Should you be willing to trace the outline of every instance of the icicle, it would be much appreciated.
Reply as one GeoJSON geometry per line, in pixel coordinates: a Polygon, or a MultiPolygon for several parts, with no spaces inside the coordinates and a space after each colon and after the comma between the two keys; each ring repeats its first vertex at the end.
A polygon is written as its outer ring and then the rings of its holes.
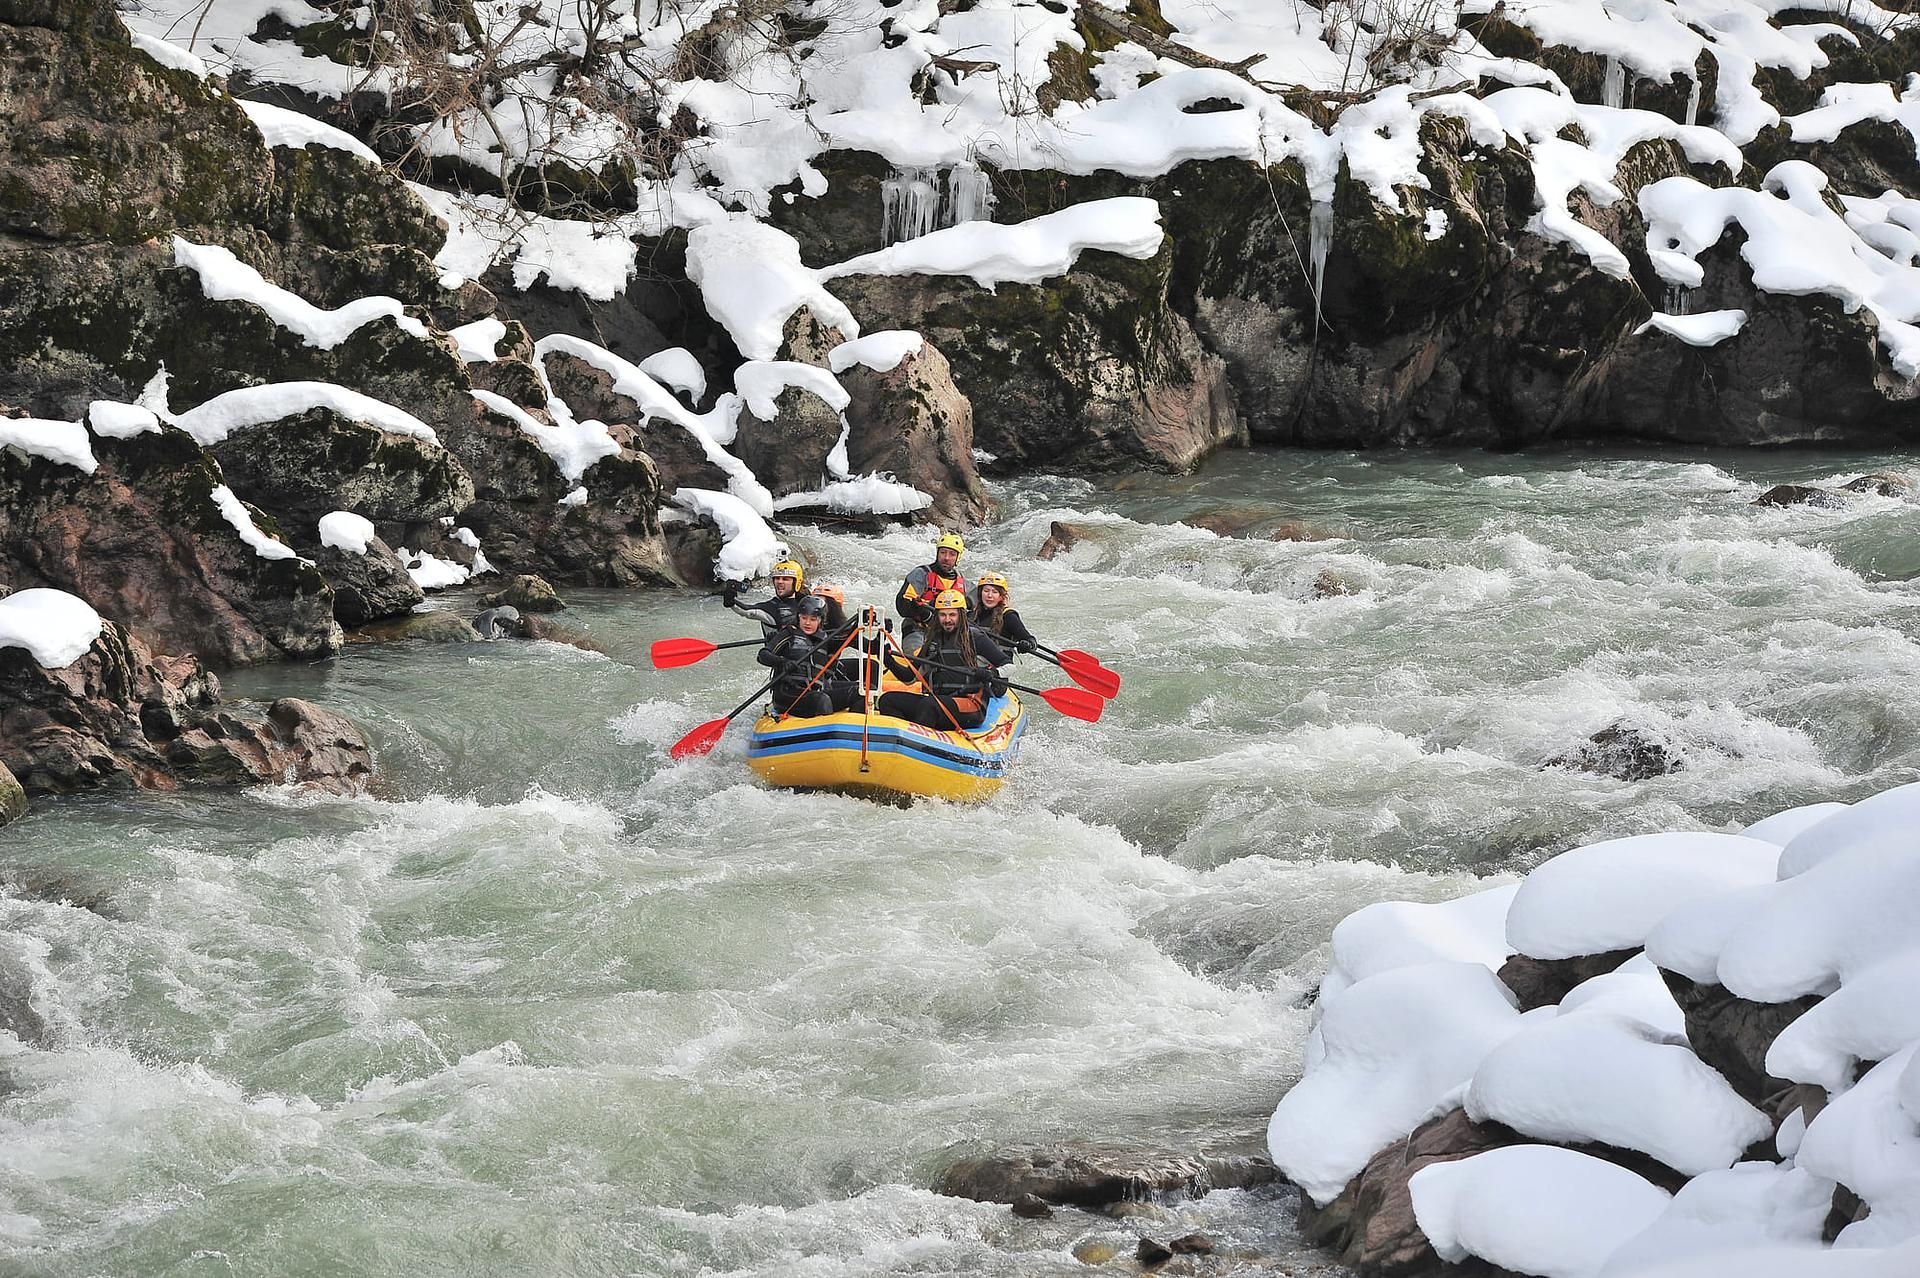
{"type": "Polygon", "coordinates": [[[927,169],[911,168],[904,170],[895,170],[882,184],[883,214],[883,240],[889,244],[927,234],[937,227],[940,201],[937,175],[927,169]]]}
{"type": "Polygon", "coordinates": [[[963,160],[948,173],[948,194],[942,226],[949,226],[976,220],[989,220],[994,206],[994,197],[990,181],[978,166],[963,160]]]}
{"type": "Polygon", "coordinates": [[[1690,93],[1686,106],[1684,123],[1689,126],[1697,124],[1697,116],[1701,95],[1701,83],[1697,76],[1692,79],[1690,93]]]}
{"type": "Polygon", "coordinates": [[[1330,251],[1333,228],[1333,211],[1331,201],[1317,199],[1312,203],[1310,214],[1309,260],[1313,283],[1316,329],[1320,321],[1326,260],[1330,251]]]}
{"type": "Polygon", "coordinates": [[[1690,313],[1691,299],[1694,289],[1679,285],[1668,284],[1665,296],[1665,313],[1673,315],[1686,315],[1690,313]]]}
{"type": "Polygon", "coordinates": [[[1609,56],[1606,63],[1602,95],[1604,105],[1610,108],[1618,109],[1622,106],[1625,88],[1625,74],[1623,65],[1617,57],[1609,56]]]}

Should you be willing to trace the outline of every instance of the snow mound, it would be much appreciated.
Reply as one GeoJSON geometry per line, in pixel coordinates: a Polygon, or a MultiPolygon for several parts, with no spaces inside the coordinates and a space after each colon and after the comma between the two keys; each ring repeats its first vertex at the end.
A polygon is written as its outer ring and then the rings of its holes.
{"type": "Polygon", "coordinates": [[[346,152],[375,165],[380,163],[378,155],[353,135],[313,117],[264,102],[240,99],[239,105],[248,116],[269,146],[301,149],[309,145],[317,145],[346,152]]]}
{"type": "Polygon", "coordinates": [[[836,376],[858,365],[879,373],[891,372],[906,358],[919,354],[925,344],[922,335],[911,330],[887,330],[871,333],[838,346],[829,351],[829,368],[836,376]]]}
{"type": "Polygon", "coordinates": [[[205,447],[219,443],[236,431],[297,416],[317,408],[325,408],[346,417],[391,433],[412,436],[437,445],[438,437],[430,427],[402,409],[332,383],[300,381],[239,388],[220,395],[173,418],[173,423],[205,447]]]}
{"type": "Polygon", "coordinates": [[[333,511],[318,520],[317,529],[321,545],[355,555],[366,555],[376,535],[375,527],[370,520],[348,511],[333,511]]]}
{"type": "Polygon", "coordinates": [[[24,647],[42,667],[52,669],[65,668],[84,655],[103,631],[102,619],[89,604],[68,592],[48,588],[28,588],[0,599],[0,647],[24,647]]]}
{"type": "Polygon", "coordinates": [[[1332,932],[1332,962],[1321,984],[1321,999],[1331,998],[1361,980],[1391,969],[1436,961],[1474,962],[1496,972],[1512,952],[1505,940],[1505,918],[1519,884],[1508,884],[1449,901],[1431,904],[1395,901],[1373,903],[1347,916],[1332,932]]]}
{"type": "Polygon", "coordinates": [[[1697,897],[1772,879],[1782,851],[1772,843],[1728,834],[1672,832],[1609,840],[1561,853],[1532,872],[1518,890],[1507,917],[1507,940],[1517,952],[1541,959],[1559,959],[1640,947],[1668,911],[1697,897]]]}
{"type": "Polygon", "coordinates": [[[803,307],[810,308],[816,320],[854,339],[861,331],[850,311],[821,285],[822,275],[803,265],[796,240],[776,228],[744,218],[698,226],[688,233],[686,256],[687,277],[699,287],[707,312],[724,327],[747,359],[772,360],[779,353],[786,321],[803,307]]]}
{"type": "MultiPolygon", "coordinates": [[[[1676,1193],[1665,1211],[1644,1231],[1613,1251],[1600,1271],[1600,1278],[1627,1278],[1651,1266],[1690,1257],[1703,1257],[1764,1242],[1814,1248],[1820,1244],[1824,1220],[1832,1204],[1833,1184],[1799,1167],[1750,1161],[1693,1178],[1676,1193]]],[[[1729,1268],[1725,1274],[1745,1274],[1744,1270],[1729,1268]]]]}
{"type": "Polygon", "coordinates": [[[1913,830],[1920,827],[1920,781],[1879,792],[1798,832],[1784,844],[1777,875],[1783,879],[1800,875],[1838,854],[1869,848],[1892,848],[1910,845],[1913,830]]]}
{"type": "Polygon", "coordinates": [[[828,483],[818,490],[790,494],[776,500],[775,506],[778,511],[806,508],[823,508],[833,513],[896,516],[911,514],[932,505],[932,497],[910,485],[876,475],[865,476],[828,483]]]}
{"type": "Polygon", "coordinates": [[[1318,1059],[1302,1080],[1281,1099],[1268,1128],[1269,1153],[1282,1172],[1321,1205],[1329,1203],[1372,1156],[1434,1114],[1452,1106],[1486,1054],[1514,1033],[1521,1022],[1510,993],[1483,964],[1464,962],[1435,962],[1389,970],[1358,982],[1321,1004],[1318,1059]]]}
{"type": "Polygon", "coordinates": [[[472,576],[469,569],[455,562],[424,551],[416,551],[403,548],[397,553],[414,583],[423,591],[435,591],[463,584],[472,576]]]}
{"type": "Polygon", "coordinates": [[[1601,1143],[1644,1153],[1689,1176],[1730,1166],[1750,1146],[1772,1134],[1771,1122],[1734,1092],[1727,1082],[1683,1045],[1672,1043],[1642,1022],[1595,1009],[1571,1012],[1550,1020],[1534,1020],[1489,1052],[1474,1074],[1463,1107],[1476,1122],[1496,1121],[1537,1139],[1576,1144],[1601,1143]]]}
{"type": "Polygon", "coordinates": [[[210,494],[221,515],[245,543],[261,559],[270,560],[299,559],[297,553],[283,543],[269,536],[258,527],[245,505],[225,484],[213,488],[210,494]]]}
{"type": "Polygon", "coordinates": [[[1756,822],[1739,832],[1747,837],[1762,839],[1784,847],[1799,835],[1833,815],[1845,810],[1849,805],[1836,802],[1821,802],[1788,809],[1756,822]]]}
{"type": "Polygon", "coordinates": [[[498,346],[506,334],[506,325],[498,319],[486,318],[449,330],[447,335],[455,341],[457,351],[464,363],[492,363],[498,359],[498,346]]]}
{"type": "Polygon", "coordinates": [[[127,438],[144,433],[157,432],[162,428],[157,414],[149,408],[140,405],[101,400],[90,403],[87,415],[87,422],[94,435],[105,438],[127,438]]]}
{"type": "Polygon", "coordinates": [[[707,373],[694,355],[680,346],[657,352],[641,361],[638,368],[661,383],[683,393],[696,402],[705,395],[707,386],[707,373]]]}
{"type": "Polygon", "coordinates": [[[259,307],[279,326],[298,334],[307,345],[330,351],[364,326],[381,319],[390,319],[405,332],[425,339],[428,335],[423,323],[405,315],[402,302],[392,297],[365,297],[330,311],[321,309],[270,282],[228,250],[214,245],[197,245],[176,235],[172,240],[176,265],[195,271],[208,299],[245,301],[259,307]]]}
{"type": "Polygon", "coordinates": [[[597,460],[620,453],[620,447],[603,423],[593,420],[582,422],[569,420],[552,425],[541,422],[503,396],[476,388],[469,393],[483,406],[513,422],[549,456],[563,477],[576,485],[597,460]]]}
{"type": "Polygon", "coordinates": [[[710,517],[722,535],[723,547],[716,561],[715,575],[722,580],[745,581],[766,573],[786,550],[757,510],[732,494],[693,488],[678,488],[672,495],[672,500],[692,515],[710,517]]]}
{"type": "Polygon", "coordinates": [[[831,279],[852,275],[961,275],[990,290],[1005,282],[1033,284],[1068,273],[1085,250],[1102,250],[1141,260],[1156,255],[1164,239],[1157,200],[1143,197],[1116,197],[1082,204],[1011,225],[971,221],[856,257],[820,271],[820,279],[831,279]]]}
{"type": "Polygon", "coordinates": [[[1654,329],[1667,334],[1697,348],[1714,346],[1738,334],[1746,326],[1749,316],[1747,310],[1729,309],[1682,315],[1676,315],[1657,312],[1634,330],[1637,336],[1654,329]]]}
{"type": "Polygon", "coordinates": [[[1904,1079],[1920,1056],[1920,1044],[1914,1044],[1880,1062],[1853,1087],[1837,1097],[1811,1121],[1799,1146],[1795,1163],[1812,1173],[1845,1185],[1870,1206],[1868,1216],[1843,1228],[1836,1241],[1838,1247],[1888,1247],[1920,1235],[1920,1075],[1904,1079]]]}
{"type": "Polygon", "coordinates": [[[1592,1156],[1550,1146],[1519,1145],[1487,1151],[1460,1160],[1433,1164],[1415,1173],[1409,1184],[1416,1221],[1442,1260],[1455,1264],[1476,1256],[1499,1267],[1544,1278],[1592,1278],[1614,1250],[1650,1226],[1669,1207],[1670,1195],[1636,1174],[1592,1156]]]}
{"type": "Polygon", "coordinates": [[[99,469],[86,429],[77,422],[30,418],[0,418],[0,447],[12,447],[27,455],[74,467],[89,475],[99,469]]]}

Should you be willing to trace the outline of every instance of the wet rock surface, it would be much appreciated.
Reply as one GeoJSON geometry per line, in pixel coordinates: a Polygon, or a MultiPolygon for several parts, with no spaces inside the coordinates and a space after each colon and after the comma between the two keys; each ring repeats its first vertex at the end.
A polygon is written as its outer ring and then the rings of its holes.
{"type": "Polygon", "coordinates": [[[29,793],[63,793],[120,785],[166,790],[187,782],[246,784],[266,782],[302,783],[341,793],[361,790],[373,771],[370,749],[350,720],[291,697],[274,702],[264,714],[221,703],[218,682],[192,657],[155,657],[142,642],[110,620],[87,654],[58,671],[44,669],[22,648],[0,648],[0,760],[29,793]]]}
{"type": "Polygon", "coordinates": [[[948,1168],[935,1188],[945,1195],[1009,1204],[1030,1196],[1051,1204],[1093,1208],[1169,1194],[1199,1196],[1217,1189],[1252,1187],[1274,1183],[1279,1177],[1268,1159],[1252,1155],[1216,1156],[1106,1147],[1077,1141],[1051,1145],[1013,1146],[982,1157],[962,1159],[948,1168]]]}

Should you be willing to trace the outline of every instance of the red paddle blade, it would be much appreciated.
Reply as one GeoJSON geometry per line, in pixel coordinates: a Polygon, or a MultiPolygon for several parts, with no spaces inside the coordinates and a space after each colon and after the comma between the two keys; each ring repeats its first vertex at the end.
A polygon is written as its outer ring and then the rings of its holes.
{"type": "Polygon", "coordinates": [[[657,669],[675,668],[696,663],[717,650],[717,644],[691,637],[663,639],[651,644],[650,655],[653,666],[657,669]]]}
{"type": "Polygon", "coordinates": [[[1088,665],[1063,658],[1059,665],[1074,682],[1104,698],[1112,698],[1118,695],[1121,684],[1120,676],[1114,671],[1095,665],[1088,665]]]}
{"type": "Polygon", "coordinates": [[[1089,692],[1070,687],[1060,687],[1039,693],[1049,705],[1062,714],[1088,722],[1098,722],[1103,714],[1106,703],[1104,699],[1089,692]]]}
{"type": "Polygon", "coordinates": [[[1057,650],[1057,657],[1062,661],[1088,666],[1105,668],[1101,659],[1089,652],[1077,649],[1057,650]]]}
{"type": "Polygon", "coordinates": [[[730,720],[726,717],[703,723],[684,736],[669,749],[670,757],[677,760],[710,753],[721,739],[730,720]]]}

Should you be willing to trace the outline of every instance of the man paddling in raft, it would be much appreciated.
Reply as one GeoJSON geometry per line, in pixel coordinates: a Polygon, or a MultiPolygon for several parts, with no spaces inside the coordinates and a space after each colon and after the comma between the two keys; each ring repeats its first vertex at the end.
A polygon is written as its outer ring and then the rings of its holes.
{"type": "Polygon", "coordinates": [[[903,637],[911,649],[931,620],[933,600],[943,591],[956,591],[964,595],[967,587],[957,567],[959,559],[965,552],[965,542],[959,534],[948,532],[939,535],[935,543],[935,554],[932,562],[914,569],[906,575],[895,601],[896,611],[903,620],[903,637]]]}
{"type": "Polygon", "coordinates": [[[770,638],[778,631],[792,628],[802,599],[801,586],[804,580],[804,570],[797,561],[789,559],[775,563],[770,574],[773,596],[756,604],[744,605],[739,603],[740,583],[729,580],[723,588],[722,599],[727,608],[762,625],[764,636],[770,638]]]}
{"type": "Polygon", "coordinates": [[[878,701],[879,712],[939,730],[972,729],[985,721],[987,701],[1005,692],[1005,685],[995,675],[1010,659],[993,637],[967,623],[967,598],[960,590],[942,590],[931,600],[934,620],[909,660],[889,653],[886,666],[898,679],[923,682],[928,693],[885,691],[878,701]]]}

